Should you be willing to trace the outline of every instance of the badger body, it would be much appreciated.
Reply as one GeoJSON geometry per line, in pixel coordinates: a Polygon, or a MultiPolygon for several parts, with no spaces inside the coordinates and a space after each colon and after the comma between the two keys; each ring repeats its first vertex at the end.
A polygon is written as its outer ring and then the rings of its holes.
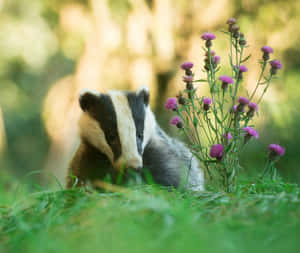
{"type": "Polygon", "coordinates": [[[69,174],[67,178],[67,187],[71,187],[76,183],[78,187],[84,185],[87,181],[91,181],[104,178],[108,173],[115,181],[120,170],[127,168],[136,170],[143,175],[150,174],[154,182],[166,186],[171,186],[177,188],[182,185],[186,189],[197,191],[204,189],[204,177],[203,172],[199,167],[198,160],[193,156],[191,152],[182,142],[170,137],[160,128],[155,119],[154,115],[149,106],[149,90],[144,87],[135,92],[119,91],[110,91],[106,94],[101,94],[96,91],[90,90],[83,90],[80,95],[79,102],[82,112],[79,122],[79,130],[81,142],[71,162],[68,170],[69,174]]]}

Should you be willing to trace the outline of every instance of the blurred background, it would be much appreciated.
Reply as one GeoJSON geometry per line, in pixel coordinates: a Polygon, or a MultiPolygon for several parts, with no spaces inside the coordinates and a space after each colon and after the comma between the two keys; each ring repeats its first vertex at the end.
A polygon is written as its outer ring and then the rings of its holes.
{"type": "MultiPolygon", "coordinates": [[[[183,61],[191,61],[195,63],[196,76],[201,78],[205,75],[201,72],[204,58],[200,36],[204,32],[214,32],[218,38],[214,43],[214,49],[221,58],[221,64],[228,64],[228,43],[221,31],[226,29],[226,20],[231,17],[237,18],[242,30],[245,34],[249,47],[246,53],[253,55],[247,65],[249,70],[244,81],[249,90],[253,89],[259,73],[258,61],[261,57],[260,47],[266,45],[272,46],[275,50],[274,57],[281,60],[284,67],[279,73],[280,78],[273,82],[260,108],[260,117],[256,119],[261,138],[244,149],[242,162],[246,173],[252,174],[263,169],[267,146],[271,143],[277,143],[286,147],[286,154],[280,161],[277,166],[282,177],[291,182],[300,182],[300,161],[299,150],[300,134],[300,95],[300,1],[286,0],[106,0],[0,0],[0,176],[2,180],[7,177],[22,179],[32,171],[43,171],[43,173],[52,173],[62,180],[65,174],[65,170],[78,141],[76,123],[79,113],[77,100],[79,91],[82,87],[92,88],[102,91],[109,89],[135,89],[142,84],[148,84],[151,90],[151,104],[161,125],[176,134],[168,125],[170,114],[166,113],[163,107],[166,97],[175,95],[184,86],[181,80],[182,72],[179,67],[183,61]]],[[[199,85],[199,92],[204,95],[207,91],[205,85],[199,85]]],[[[220,72],[226,74],[226,67],[220,72]]]]}

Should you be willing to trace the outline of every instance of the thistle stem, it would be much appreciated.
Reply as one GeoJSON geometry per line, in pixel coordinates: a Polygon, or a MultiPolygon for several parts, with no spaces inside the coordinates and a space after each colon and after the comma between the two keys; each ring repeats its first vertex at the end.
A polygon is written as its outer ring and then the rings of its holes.
{"type": "Polygon", "coordinates": [[[251,101],[254,96],[259,86],[265,70],[267,62],[265,60],[263,63],[261,72],[255,88],[250,97],[250,99],[251,101]]]}

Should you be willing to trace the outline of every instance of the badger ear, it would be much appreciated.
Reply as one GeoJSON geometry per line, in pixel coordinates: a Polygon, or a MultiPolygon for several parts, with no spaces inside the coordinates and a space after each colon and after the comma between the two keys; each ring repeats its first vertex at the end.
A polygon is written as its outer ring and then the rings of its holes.
{"type": "Polygon", "coordinates": [[[88,111],[91,107],[95,105],[96,102],[99,98],[101,94],[95,90],[89,89],[82,89],[80,93],[79,99],[79,103],[82,110],[84,111],[88,111]]]}
{"type": "Polygon", "coordinates": [[[141,86],[136,92],[136,94],[140,97],[142,97],[145,105],[148,106],[149,102],[149,88],[146,86],[141,86]]]}

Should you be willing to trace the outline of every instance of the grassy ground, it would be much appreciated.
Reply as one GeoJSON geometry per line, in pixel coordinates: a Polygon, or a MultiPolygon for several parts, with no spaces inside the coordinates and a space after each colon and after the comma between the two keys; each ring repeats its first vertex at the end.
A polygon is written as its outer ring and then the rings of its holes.
{"type": "Polygon", "coordinates": [[[118,252],[222,252],[299,252],[300,226],[300,191],[297,186],[278,182],[274,183],[268,182],[253,184],[245,182],[240,184],[236,192],[231,194],[217,193],[204,193],[196,195],[191,193],[181,193],[151,186],[143,186],[131,187],[124,191],[111,193],[101,193],[97,192],[87,193],[77,190],[36,191],[29,193],[22,189],[4,192],[5,185],[0,185],[0,252],[118,252]]]}

